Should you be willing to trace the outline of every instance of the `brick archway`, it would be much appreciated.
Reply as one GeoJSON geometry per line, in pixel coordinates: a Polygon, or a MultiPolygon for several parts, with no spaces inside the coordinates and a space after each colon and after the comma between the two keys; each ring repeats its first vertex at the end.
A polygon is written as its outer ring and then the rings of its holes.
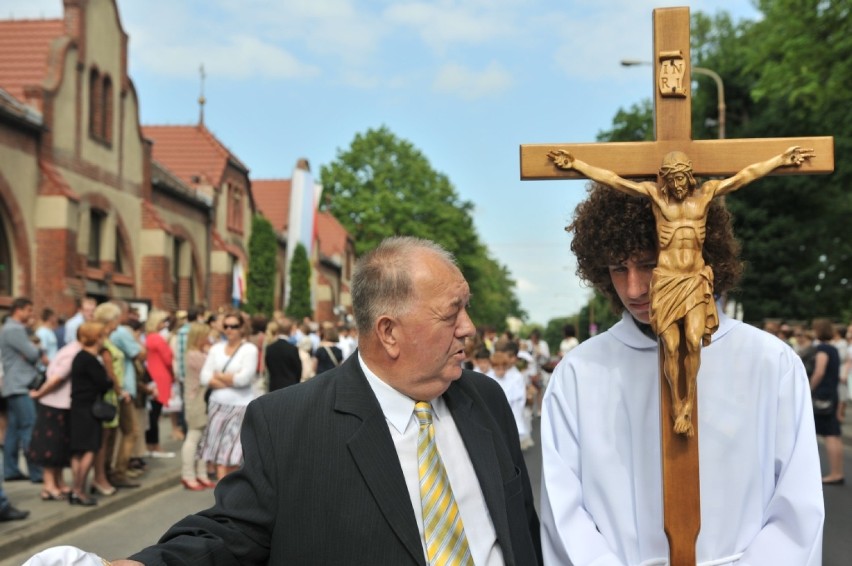
{"type": "Polygon", "coordinates": [[[22,295],[33,298],[32,277],[32,260],[28,244],[30,239],[27,235],[25,218],[14,194],[1,171],[0,173],[0,215],[6,228],[6,233],[11,235],[12,242],[9,248],[13,258],[10,295],[4,297],[0,296],[0,305],[7,306],[15,295],[22,295]],[[15,291],[20,288],[20,292],[15,291]]]}

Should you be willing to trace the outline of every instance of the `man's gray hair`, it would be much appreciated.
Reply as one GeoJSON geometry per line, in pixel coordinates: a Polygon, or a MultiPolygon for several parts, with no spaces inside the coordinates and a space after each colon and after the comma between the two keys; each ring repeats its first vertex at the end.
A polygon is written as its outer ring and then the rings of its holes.
{"type": "Polygon", "coordinates": [[[430,251],[453,266],[457,265],[454,256],[440,245],[430,240],[406,236],[398,236],[385,239],[374,249],[359,259],[352,277],[352,300],[354,314],[359,332],[365,334],[370,332],[378,318],[384,315],[396,317],[405,313],[410,306],[413,290],[411,275],[412,267],[412,257],[416,251],[430,251]]]}

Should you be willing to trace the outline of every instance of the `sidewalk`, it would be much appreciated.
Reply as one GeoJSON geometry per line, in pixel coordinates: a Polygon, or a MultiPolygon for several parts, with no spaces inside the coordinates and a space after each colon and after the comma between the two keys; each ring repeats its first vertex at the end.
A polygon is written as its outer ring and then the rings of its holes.
{"type": "MultiPolygon", "coordinates": [[[[4,482],[3,489],[10,501],[16,508],[29,511],[31,515],[25,520],[0,523],[0,559],[18,554],[31,549],[39,549],[42,543],[88,523],[126,508],[163,490],[179,484],[181,463],[180,450],[182,442],[171,439],[171,427],[168,417],[160,421],[161,446],[164,450],[176,454],[175,458],[146,458],[147,471],[134,482],[142,484],[139,488],[121,489],[111,496],[97,496],[98,505],[93,507],[72,506],[66,501],[44,501],[40,499],[41,485],[26,481],[4,482]]],[[[70,481],[70,471],[66,470],[66,481],[70,481]]]]}

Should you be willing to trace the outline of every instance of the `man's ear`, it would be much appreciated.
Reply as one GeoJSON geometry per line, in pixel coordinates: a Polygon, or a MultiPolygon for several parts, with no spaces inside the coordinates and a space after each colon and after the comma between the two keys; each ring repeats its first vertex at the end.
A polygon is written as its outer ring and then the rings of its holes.
{"type": "Polygon", "coordinates": [[[379,342],[389,357],[395,360],[399,357],[400,351],[400,338],[399,334],[400,328],[399,321],[394,318],[387,316],[381,316],[377,321],[375,326],[376,332],[379,342]]]}

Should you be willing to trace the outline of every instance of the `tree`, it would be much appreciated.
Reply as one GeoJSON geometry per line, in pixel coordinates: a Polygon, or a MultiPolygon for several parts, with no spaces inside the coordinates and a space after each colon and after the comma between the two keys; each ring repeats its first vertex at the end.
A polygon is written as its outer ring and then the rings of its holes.
{"type": "Polygon", "coordinates": [[[413,236],[433,240],[455,255],[461,269],[471,288],[473,299],[470,312],[475,324],[504,328],[506,316],[524,316],[515,292],[515,285],[507,268],[492,258],[486,246],[481,243],[472,219],[473,204],[460,198],[447,176],[434,170],[426,157],[408,141],[399,139],[386,127],[356,135],[348,150],[338,152],[335,161],[321,167],[320,177],[325,197],[321,208],[333,214],[354,237],[358,255],[372,249],[385,238],[396,235],[413,236]]]}
{"type": "MultiPolygon", "coordinates": [[[[833,135],[838,156],[852,148],[852,115],[848,111],[848,93],[852,85],[852,24],[847,3],[815,0],[761,0],[758,5],[765,15],[760,22],[733,22],[725,12],[711,17],[697,11],[692,20],[692,64],[712,69],[724,78],[728,138],[833,135]]],[[[845,189],[852,180],[852,164],[838,159],[833,176],[768,177],[725,198],[733,215],[736,234],[742,245],[746,269],[739,289],[730,294],[743,304],[746,319],[757,323],[766,318],[803,319],[824,315],[836,318],[852,310],[852,240],[842,232],[852,213],[852,196],[845,189]]],[[[717,116],[716,87],[708,77],[693,76],[693,138],[713,139],[717,136],[716,125],[705,118],[717,116]]],[[[645,128],[651,128],[651,115],[642,103],[615,115],[612,129],[598,135],[604,141],[627,141],[647,139],[645,128]]]]}
{"type": "Polygon", "coordinates": [[[270,222],[260,214],[253,216],[251,234],[248,245],[249,259],[249,269],[247,281],[247,303],[245,307],[248,312],[270,315],[274,308],[274,289],[276,269],[277,242],[274,230],[270,222]]]}
{"type": "MultiPolygon", "coordinates": [[[[725,75],[726,93],[735,105],[727,120],[735,137],[767,137],[813,135],[833,135],[838,156],[852,147],[852,118],[846,110],[852,79],[852,27],[848,3],[814,0],[761,0],[758,5],[765,17],[758,22],[731,26],[718,16],[707,28],[710,47],[701,51],[699,63],[725,75]]],[[[833,176],[771,177],[731,196],[728,200],[747,265],[740,291],[733,295],[743,303],[746,319],[760,323],[764,318],[810,319],[816,316],[838,317],[852,307],[852,241],[841,232],[852,212],[852,199],[846,189],[852,177],[852,165],[840,158],[833,176]]]]}
{"type": "Polygon", "coordinates": [[[310,285],[311,269],[306,249],[303,244],[297,243],[289,268],[289,298],[286,310],[288,317],[298,321],[306,317],[313,317],[313,312],[311,301],[311,289],[310,285]]]}

